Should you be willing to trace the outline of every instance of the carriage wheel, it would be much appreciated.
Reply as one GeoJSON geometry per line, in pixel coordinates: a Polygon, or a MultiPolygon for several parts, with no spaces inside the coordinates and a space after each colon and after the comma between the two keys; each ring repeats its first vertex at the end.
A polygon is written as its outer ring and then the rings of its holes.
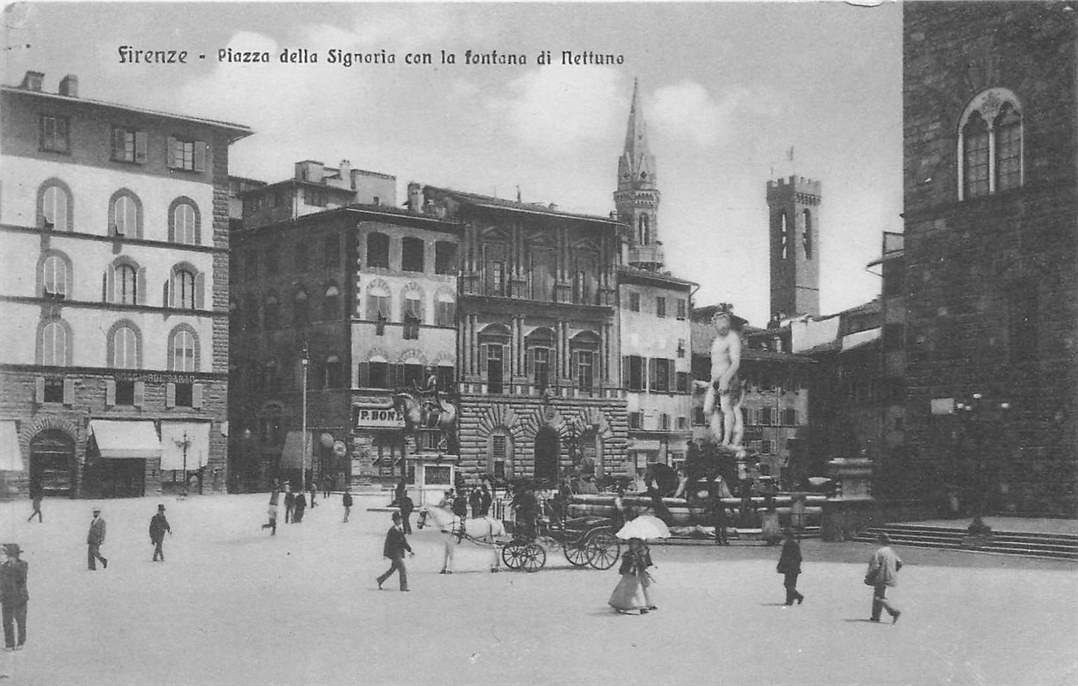
{"type": "Polygon", "coordinates": [[[587,545],[589,553],[588,563],[595,569],[602,570],[610,569],[620,557],[620,542],[611,531],[598,531],[587,537],[587,545]]]}
{"type": "Polygon", "coordinates": [[[522,556],[523,569],[528,572],[537,572],[545,566],[546,558],[546,553],[542,546],[533,543],[525,546],[522,556]]]}
{"type": "Polygon", "coordinates": [[[590,555],[589,550],[583,539],[576,540],[567,540],[563,542],[563,551],[567,560],[574,566],[580,567],[588,565],[590,555]]]}
{"type": "Polygon", "coordinates": [[[508,568],[513,569],[520,569],[523,564],[523,554],[525,550],[525,544],[515,542],[511,542],[503,547],[502,552],[502,559],[508,568]]]}

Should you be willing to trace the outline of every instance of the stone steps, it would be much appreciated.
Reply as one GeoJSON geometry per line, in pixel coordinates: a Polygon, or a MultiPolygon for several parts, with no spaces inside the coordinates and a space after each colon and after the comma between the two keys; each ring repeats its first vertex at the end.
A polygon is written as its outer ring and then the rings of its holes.
{"type": "Polygon", "coordinates": [[[896,545],[970,551],[996,554],[1055,559],[1078,560],[1078,535],[1068,534],[994,531],[990,537],[976,541],[970,540],[965,529],[926,525],[904,524],[869,528],[859,534],[852,540],[869,543],[874,542],[878,533],[885,532],[896,545]]]}

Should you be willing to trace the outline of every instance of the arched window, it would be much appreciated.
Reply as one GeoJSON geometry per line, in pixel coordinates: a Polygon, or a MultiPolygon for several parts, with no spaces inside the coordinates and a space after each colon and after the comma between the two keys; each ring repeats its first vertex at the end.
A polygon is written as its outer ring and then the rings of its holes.
{"type": "Polygon", "coordinates": [[[1004,88],[990,88],[978,94],[969,102],[960,120],[957,133],[958,187],[959,200],[965,200],[1020,187],[1024,184],[1023,152],[1023,121],[1021,104],[1013,92],[1004,88]]]}
{"type": "Polygon", "coordinates": [[[404,294],[403,307],[403,321],[404,325],[403,338],[413,340],[419,338],[419,328],[423,321],[423,302],[421,293],[417,291],[406,291],[404,294]]]}
{"type": "Polygon", "coordinates": [[[127,263],[120,263],[113,268],[113,298],[112,302],[120,304],[138,304],[138,270],[134,265],[127,263]]]}
{"type": "Polygon", "coordinates": [[[343,366],[340,357],[336,355],[329,355],[326,359],[324,367],[324,386],[327,388],[339,388],[343,386],[343,366]]]}
{"type": "Polygon", "coordinates": [[[964,197],[969,198],[986,195],[990,192],[989,175],[989,133],[987,124],[978,111],[974,112],[969,119],[963,129],[962,135],[964,143],[963,173],[964,183],[964,197]]]}
{"type": "Polygon", "coordinates": [[[305,289],[300,288],[295,293],[293,297],[293,326],[298,327],[306,326],[309,321],[308,294],[305,289]]]}
{"type": "Polygon", "coordinates": [[[114,194],[111,199],[109,217],[109,235],[140,238],[142,234],[141,221],[141,204],[134,194],[126,190],[121,190],[114,194]]]}
{"type": "MultiPolygon", "coordinates": [[[[275,329],[280,326],[280,308],[279,301],[275,293],[271,292],[266,297],[264,304],[264,328],[268,330],[275,329]]],[[[257,314],[254,319],[257,321],[257,314]]]]}
{"type": "Polygon", "coordinates": [[[41,263],[41,291],[43,296],[54,296],[65,297],[69,295],[72,281],[71,264],[67,257],[58,253],[52,253],[45,256],[41,263]]]}
{"type": "Polygon", "coordinates": [[[170,371],[193,372],[197,371],[198,358],[197,351],[197,338],[194,331],[190,327],[182,326],[173,330],[169,344],[169,367],[170,371]]]}
{"type": "Polygon", "coordinates": [[[70,359],[70,333],[66,324],[58,319],[44,325],[41,329],[40,338],[41,362],[42,366],[66,366],[70,359]]]}
{"type": "Polygon", "coordinates": [[[39,190],[38,215],[38,225],[43,228],[61,231],[71,231],[73,227],[71,208],[72,204],[71,190],[64,183],[56,179],[52,179],[43,183],[39,190]]]}
{"type": "Polygon", "coordinates": [[[803,223],[802,243],[805,257],[811,259],[813,250],[812,237],[812,217],[809,209],[804,209],[802,213],[803,223]]]}
{"type": "Polygon", "coordinates": [[[340,317],[340,289],[334,284],[330,284],[327,288],[324,295],[322,313],[324,320],[334,320],[340,317]]]}
{"type": "Polygon", "coordinates": [[[1021,117],[1012,103],[1008,102],[1003,104],[998,115],[995,120],[996,146],[995,144],[996,190],[1003,191],[1019,187],[1022,179],[1022,124],[1021,117]]]}
{"type": "Polygon", "coordinates": [[[445,327],[456,327],[455,299],[453,293],[447,290],[441,290],[436,295],[435,325],[445,327]]]}
{"type": "Polygon", "coordinates": [[[186,268],[175,268],[172,273],[169,292],[169,306],[176,309],[191,310],[198,308],[200,298],[196,294],[199,280],[194,272],[186,268]]]}
{"type": "Polygon", "coordinates": [[[170,241],[182,244],[195,245],[200,242],[200,220],[197,206],[188,198],[179,198],[172,203],[170,211],[170,241]]]}
{"type": "Polygon", "coordinates": [[[638,240],[640,245],[649,245],[651,241],[650,222],[649,215],[645,214],[639,215],[638,224],[638,240]]]}
{"type": "Polygon", "coordinates": [[[784,260],[788,258],[789,250],[789,229],[787,215],[785,211],[782,211],[779,216],[779,230],[780,252],[780,257],[784,260]]]}
{"type": "Polygon", "coordinates": [[[131,323],[121,322],[114,326],[110,333],[109,344],[110,357],[109,366],[118,369],[138,369],[140,365],[141,354],[140,347],[140,338],[137,330],[131,323]]]}
{"type": "Polygon", "coordinates": [[[570,341],[570,352],[571,358],[570,375],[579,391],[590,391],[596,387],[600,378],[599,359],[598,353],[601,339],[596,333],[589,331],[584,331],[573,337],[570,341]]]}
{"type": "Polygon", "coordinates": [[[389,268],[389,250],[390,244],[388,235],[376,232],[373,232],[367,235],[367,268],[389,268]]]}

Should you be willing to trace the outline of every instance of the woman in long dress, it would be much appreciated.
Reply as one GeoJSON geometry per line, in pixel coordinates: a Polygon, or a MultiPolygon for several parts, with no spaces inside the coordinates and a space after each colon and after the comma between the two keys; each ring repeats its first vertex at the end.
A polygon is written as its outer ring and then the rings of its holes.
{"type": "Polygon", "coordinates": [[[623,555],[619,571],[621,578],[607,603],[619,613],[629,614],[635,611],[645,614],[658,608],[651,601],[649,589],[653,581],[647,570],[653,566],[647,546],[641,539],[635,538],[629,540],[629,548],[623,555]]]}

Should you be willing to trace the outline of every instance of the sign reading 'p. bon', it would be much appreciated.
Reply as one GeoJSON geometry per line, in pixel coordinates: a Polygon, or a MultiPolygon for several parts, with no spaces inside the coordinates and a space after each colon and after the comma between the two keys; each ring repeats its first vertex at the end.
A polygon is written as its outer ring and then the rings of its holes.
{"type": "Polygon", "coordinates": [[[403,428],[405,425],[403,417],[399,411],[392,407],[353,406],[354,425],[358,428],[403,428]]]}

